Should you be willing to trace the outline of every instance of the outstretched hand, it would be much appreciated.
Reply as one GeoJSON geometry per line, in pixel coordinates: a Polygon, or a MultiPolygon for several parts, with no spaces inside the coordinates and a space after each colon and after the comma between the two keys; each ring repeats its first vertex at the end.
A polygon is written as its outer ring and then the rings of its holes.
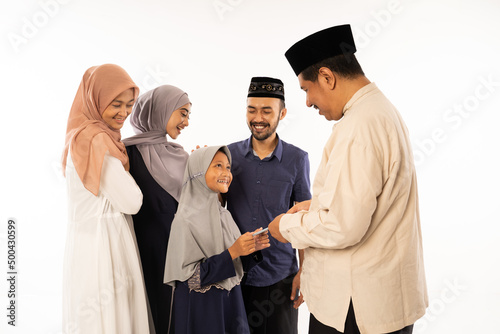
{"type": "Polygon", "coordinates": [[[252,253],[256,250],[256,246],[254,238],[250,232],[247,232],[239,237],[229,249],[228,249],[231,256],[233,260],[237,258],[238,257],[247,255],[252,253]]]}
{"type": "MultiPolygon", "coordinates": [[[[255,250],[257,251],[270,247],[270,243],[269,238],[268,231],[267,231],[255,236],[254,235],[255,245],[255,250]]],[[[260,228],[256,230],[252,232],[251,233],[253,234],[263,229],[261,228],[260,228]]]]}
{"type": "Polygon", "coordinates": [[[254,252],[270,247],[270,243],[268,233],[267,231],[256,236],[251,235],[263,229],[259,228],[252,232],[248,232],[240,236],[228,250],[233,260],[234,259],[241,256],[249,255],[254,252]]]}
{"type": "Polygon", "coordinates": [[[268,227],[271,234],[275,239],[283,243],[288,243],[288,240],[285,239],[280,232],[279,227],[280,221],[282,217],[285,214],[280,214],[282,215],[277,216],[269,225],[268,227]]]}
{"type": "Polygon", "coordinates": [[[303,201],[296,204],[291,208],[287,211],[287,214],[292,214],[303,210],[308,211],[310,207],[311,201],[312,200],[305,200],[307,201],[303,201]]]}

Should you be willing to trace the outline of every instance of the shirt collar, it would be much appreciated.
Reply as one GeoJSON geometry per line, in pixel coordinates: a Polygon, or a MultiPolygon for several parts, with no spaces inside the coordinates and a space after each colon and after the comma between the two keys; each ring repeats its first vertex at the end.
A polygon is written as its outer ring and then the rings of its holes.
{"type": "MultiPolygon", "coordinates": [[[[278,142],[276,147],[274,151],[272,152],[271,157],[274,156],[281,162],[282,157],[283,147],[282,141],[279,137],[277,133],[276,136],[278,138],[278,142]]],[[[244,147],[245,156],[248,156],[248,154],[252,154],[253,156],[253,149],[251,144],[252,136],[251,136],[244,142],[243,149],[244,147]]]]}
{"type": "Polygon", "coordinates": [[[354,104],[370,93],[378,89],[378,88],[373,81],[358,90],[345,105],[343,109],[343,114],[345,115],[354,104]]]}

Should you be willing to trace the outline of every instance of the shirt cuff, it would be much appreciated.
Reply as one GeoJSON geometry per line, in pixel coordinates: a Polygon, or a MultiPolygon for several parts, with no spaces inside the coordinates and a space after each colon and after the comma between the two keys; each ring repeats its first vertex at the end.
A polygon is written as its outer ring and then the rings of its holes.
{"type": "Polygon", "coordinates": [[[308,247],[307,243],[302,242],[300,236],[302,233],[301,224],[303,216],[306,211],[302,211],[292,214],[287,214],[283,215],[280,221],[279,228],[281,235],[287,240],[291,243],[293,248],[298,249],[303,249],[308,247]]]}

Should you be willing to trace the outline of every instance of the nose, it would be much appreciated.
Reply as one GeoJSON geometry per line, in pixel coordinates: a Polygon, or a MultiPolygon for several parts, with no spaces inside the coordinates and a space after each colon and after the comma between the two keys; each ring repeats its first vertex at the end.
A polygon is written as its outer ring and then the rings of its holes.
{"type": "Polygon", "coordinates": [[[223,177],[227,177],[229,180],[230,182],[232,178],[232,176],[231,171],[229,170],[224,170],[222,174],[223,177]]]}
{"type": "Polygon", "coordinates": [[[182,123],[186,126],[185,127],[189,126],[189,118],[185,117],[187,118],[184,118],[182,123]]]}
{"type": "Polygon", "coordinates": [[[312,105],[310,102],[308,97],[306,97],[306,105],[307,107],[311,107],[312,105]]]}
{"type": "Polygon", "coordinates": [[[263,121],[264,119],[263,114],[261,112],[257,112],[255,117],[254,121],[258,123],[263,121]]]}
{"type": "Polygon", "coordinates": [[[130,114],[131,110],[127,110],[129,109],[125,106],[121,108],[120,107],[118,114],[123,117],[127,117],[130,114]]]}

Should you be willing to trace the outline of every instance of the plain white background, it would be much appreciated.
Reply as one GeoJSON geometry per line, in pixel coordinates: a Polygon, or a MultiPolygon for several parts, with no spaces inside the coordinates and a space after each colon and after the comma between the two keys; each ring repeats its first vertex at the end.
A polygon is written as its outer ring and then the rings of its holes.
{"type": "MultiPolygon", "coordinates": [[[[305,106],[305,96],[283,54],[296,41],[318,30],[344,23],[352,24],[358,48],[357,56],[365,72],[399,109],[411,133],[418,174],[425,261],[430,303],[427,315],[416,324],[414,333],[499,333],[500,289],[499,159],[500,45],[498,40],[500,4],[494,0],[460,1],[445,0],[307,1],[220,0],[160,1],[41,0],[37,1],[3,1],[0,20],[2,114],[1,118],[0,213],[0,266],[7,277],[7,220],[14,217],[17,222],[17,251],[18,271],[16,328],[7,325],[7,281],[0,279],[1,333],[61,333],[61,286],[66,227],[66,193],[60,165],[68,114],[82,75],[89,66],[115,62],[126,69],[143,91],[161,84],[174,84],[187,91],[193,103],[191,124],[176,141],[189,150],[200,144],[226,144],[250,136],[245,121],[245,99],[251,76],[281,77],[285,84],[288,113],[278,129],[281,138],[309,152],[312,179],[320,160],[322,148],[334,125],[305,106]]],[[[300,308],[300,333],[307,333],[308,313],[305,304],[300,308]]],[[[128,122],[123,131],[123,138],[132,135],[128,122]]]]}

